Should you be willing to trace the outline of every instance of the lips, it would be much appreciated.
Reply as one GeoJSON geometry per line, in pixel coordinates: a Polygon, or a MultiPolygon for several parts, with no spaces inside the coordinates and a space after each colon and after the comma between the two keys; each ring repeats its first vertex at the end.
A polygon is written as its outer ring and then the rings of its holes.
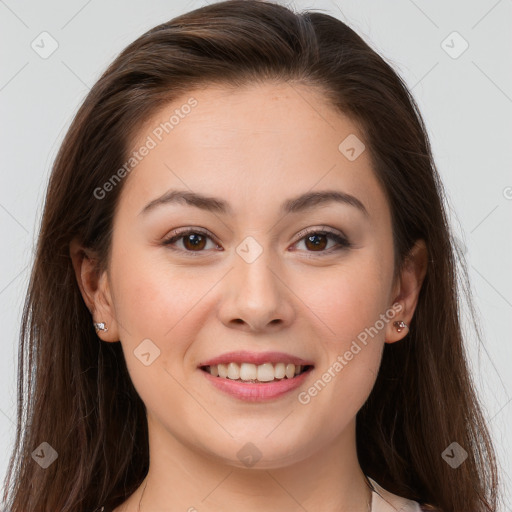
{"type": "Polygon", "coordinates": [[[200,372],[211,385],[223,394],[228,395],[237,400],[256,403],[280,399],[285,399],[286,395],[290,400],[294,396],[292,392],[304,384],[310,377],[313,367],[309,367],[308,369],[297,375],[291,378],[284,378],[267,382],[258,382],[235,380],[228,378],[222,378],[212,375],[207,371],[200,372]]]}
{"type": "Polygon", "coordinates": [[[243,363],[251,363],[256,365],[260,365],[266,363],[292,363],[296,365],[307,366],[313,366],[313,362],[284,352],[266,352],[232,351],[234,352],[225,353],[214,358],[202,362],[197,366],[200,367],[211,366],[221,364],[228,364],[232,362],[240,364],[243,363]]]}

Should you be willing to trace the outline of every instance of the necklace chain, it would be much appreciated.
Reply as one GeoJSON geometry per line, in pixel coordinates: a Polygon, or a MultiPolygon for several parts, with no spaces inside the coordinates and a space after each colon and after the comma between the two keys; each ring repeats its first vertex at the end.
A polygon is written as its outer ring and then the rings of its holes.
{"type": "MultiPolygon", "coordinates": [[[[366,482],[370,489],[370,497],[368,501],[368,512],[371,512],[371,503],[372,499],[373,487],[365,475],[366,482]]],[[[144,488],[139,501],[138,508],[138,512],[141,512],[141,505],[143,496],[146,489],[147,483],[147,475],[146,478],[146,482],[144,486],[144,488]]]]}

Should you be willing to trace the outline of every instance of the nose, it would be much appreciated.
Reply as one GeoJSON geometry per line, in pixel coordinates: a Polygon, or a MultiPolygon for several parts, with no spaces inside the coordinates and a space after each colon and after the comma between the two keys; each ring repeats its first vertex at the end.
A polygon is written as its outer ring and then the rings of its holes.
{"type": "Polygon", "coordinates": [[[250,263],[239,257],[235,258],[234,267],[224,281],[224,288],[219,309],[220,320],[228,327],[235,327],[252,332],[281,329],[291,324],[294,318],[293,295],[282,269],[271,264],[270,258],[266,256],[271,251],[265,251],[254,261],[250,263]]]}

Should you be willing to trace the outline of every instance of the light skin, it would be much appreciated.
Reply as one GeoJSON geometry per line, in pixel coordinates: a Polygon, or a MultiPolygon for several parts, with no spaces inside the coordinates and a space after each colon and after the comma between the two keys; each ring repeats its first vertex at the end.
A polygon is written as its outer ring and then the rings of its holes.
{"type": "MultiPolygon", "coordinates": [[[[421,239],[412,249],[408,263],[394,280],[392,228],[389,205],[372,169],[368,149],[352,162],[337,147],[351,133],[364,142],[364,135],[349,118],[333,110],[316,90],[306,86],[268,83],[232,90],[210,86],[193,92],[198,103],[126,177],[114,221],[111,258],[107,271],[98,276],[93,271],[94,254],[89,250],[82,259],[80,245],[73,240],[70,251],[81,292],[95,322],[105,322],[109,331],[97,333],[104,342],[120,342],[134,386],[147,407],[151,467],[146,480],[115,512],[136,512],[146,482],[141,511],[252,511],[366,512],[370,493],[356,455],[355,418],[374,386],[385,343],[399,342],[409,331],[394,328],[394,319],[410,324],[427,267],[427,251],[421,239]],[[257,352],[282,351],[314,362],[314,369],[302,387],[274,400],[252,404],[222,393],[210,384],[198,366],[201,361],[238,349],[257,352]],[[394,305],[402,308],[307,405],[298,402],[298,394],[312,386],[361,333],[394,305]],[[227,201],[232,210],[230,214],[206,211],[183,203],[163,204],[140,213],[147,204],[171,189],[198,193],[227,201]],[[279,211],[283,202],[307,192],[333,190],[352,195],[361,202],[367,213],[348,203],[331,202],[285,215],[279,211]],[[171,247],[162,243],[178,228],[201,228],[209,233],[197,244],[184,234],[171,247]],[[148,367],[133,354],[143,339],[150,339],[161,352],[148,367]],[[236,250],[248,236],[255,240],[263,252],[249,264],[236,250]],[[257,448],[261,458],[250,468],[236,455],[249,442],[257,448]],[[352,246],[342,248],[335,239],[317,233],[326,227],[346,237],[352,246]]],[[[139,148],[155,128],[187,101],[188,95],[162,108],[136,135],[132,149],[139,148]]]]}

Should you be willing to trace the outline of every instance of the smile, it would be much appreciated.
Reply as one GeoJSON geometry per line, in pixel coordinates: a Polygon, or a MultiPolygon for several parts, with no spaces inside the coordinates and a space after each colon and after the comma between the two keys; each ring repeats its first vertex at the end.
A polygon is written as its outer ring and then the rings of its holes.
{"type": "Polygon", "coordinates": [[[252,402],[261,402],[273,400],[290,395],[291,391],[302,385],[312,372],[314,366],[310,365],[305,366],[282,363],[266,363],[257,366],[250,363],[231,363],[200,367],[201,373],[217,390],[238,400],[252,402]],[[254,376],[256,371],[256,378],[249,378],[254,376]],[[261,378],[267,380],[259,380],[261,378]]]}
{"type": "Polygon", "coordinates": [[[214,377],[225,378],[236,381],[257,383],[268,382],[284,379],[291,379],[301,374],[309,369],[313,365],[296,365],[292,363],[265,363],[258,365],[251,363],[241,363],[231,362],[226,364],[209,365],[201,367],[202,370],[208,372],[214,377]]]}

